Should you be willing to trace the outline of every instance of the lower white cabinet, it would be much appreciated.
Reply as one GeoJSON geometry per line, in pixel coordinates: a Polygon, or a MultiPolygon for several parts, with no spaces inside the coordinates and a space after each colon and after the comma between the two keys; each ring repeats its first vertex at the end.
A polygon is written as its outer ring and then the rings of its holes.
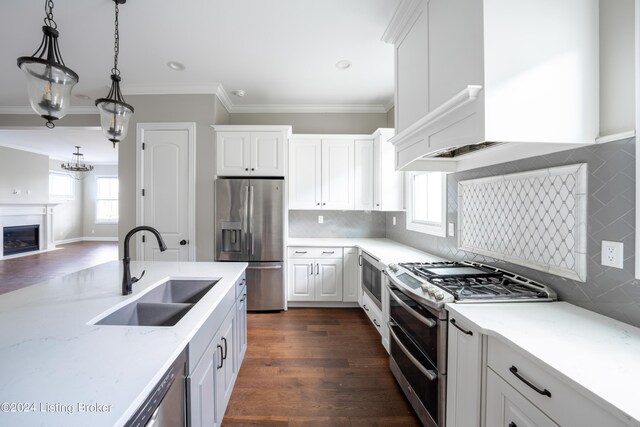
{"type": "Polygon", "coordinates": [[[334,302],[343,300],[343,261],[342,248],[332,247],[328,248],[290,248],[288,263],[288,301],[327,301],[334,302]]]}
{"type": "Polygon", "coordinates": [[[361,306],[365,312],[365,313],[381,335],[383,335],[383,317],[382,310],[378,308],[368,295],[365,293],[362,295],[361,306]]]}
{"type": "MultiPolygon", "coordinates": [[[[523,427],[558,427],[558,424],[553,421],[489,368],[487,371],[487,403],[486,426],[523,427]]],[[[480,425],[478,424],[465,424],[468,425],[480,425]]]]}
{"type": "Polygon", "coordinates": [[[358,302],[358,290],[360,289],[359,282],[359,264],[358,266],[359,253],[358,248],[353,247],[351,248],[347,247],[343,249],[344,253],[343,260],[343,296],[342,301],[347,302],[358,302]]]}
{"type": "MultiPolygon", "coordinates": [[[[220,426],[246,349],[246,291],[236,299],[236,289],[232,288],[226,295],[189,344],[189,371],[186,379],[187,399],[187,426],[192,427],[215,427],[220,426]]],[[[236,286],[245,281],[243,277],[236,286]]]]}
{"type": "MultiPolygon", "coordinates": [[[[481,392],[482,370],[482,338],[480,334],[472,325],[457,317],[451,315],[448,326],[448,356],[447,379],[447,401],[446,418],[448,427],[464,427],[481,425],[481,392]]],[[[490,427],[495,424],[486,424],[490,427]]]]}

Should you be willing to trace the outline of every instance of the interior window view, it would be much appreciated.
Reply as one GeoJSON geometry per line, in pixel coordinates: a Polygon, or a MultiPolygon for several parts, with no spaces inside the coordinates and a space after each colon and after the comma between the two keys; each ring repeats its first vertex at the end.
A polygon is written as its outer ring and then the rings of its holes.
{"type": "Polygon", "coordinates": [[[640,166],[636,133],[640,120],[640,0],[153,0],[25,0],[0,2],[5,37],[0,38],[0,224],[0,426],[23,427],[640,427],[640,234],[640,166]]]}

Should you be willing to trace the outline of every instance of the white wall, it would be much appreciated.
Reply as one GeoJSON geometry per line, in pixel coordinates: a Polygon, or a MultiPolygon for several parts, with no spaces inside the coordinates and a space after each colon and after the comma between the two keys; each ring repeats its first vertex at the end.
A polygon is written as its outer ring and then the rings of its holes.
{"type": "Polygon", "coordinates": [[[20,203],[45,202],[49,199],[48,190],[48,180],[49,160],[48,156],[28,152],[4,147],[0,147],[0,202],[11,203],[20,203]],[[14,190],[19,190],[21,194],[13,194],[14,190]]]}
{"type": "MultiPolygon", "coordinates": [[[[53,209],[53,236],[54,242],[64,242],[70,240],[77,240],[83,238],[83,220],[82,216],[83,204],[83,182],[80,180],[74,180],[74,198],[70,200],[56,201],[61,203],[53,209]]],[[[48,171],[63,171],[61,167],[62,161],[49,158],[46,178],[47,194],[48,196],[48,171]]]]}
{"type": "Polygon", "coordinates": [[[337,134],[370,134],[379,128],[384,128],[388,126],[388,118],[386,113],[230,113],[229,124],[240,125],[291,125],[293,134],[326,134],[330,133],[337,134]]]}

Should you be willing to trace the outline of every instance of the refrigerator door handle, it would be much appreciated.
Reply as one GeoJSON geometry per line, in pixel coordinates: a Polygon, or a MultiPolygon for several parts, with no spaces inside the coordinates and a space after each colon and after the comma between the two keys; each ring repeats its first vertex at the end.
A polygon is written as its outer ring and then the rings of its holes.
{"type": "Polygon", "coordinates": [[[243,254],[249,255],[249,232],[250,234],[249,227],[250,216],[249,209],[249,185],[244,187],[245,192],[244,215],[244,222],[243,226],[244,238],[244,243],[243,254]]]}
{"type": "Polygon", "coordinates": [[[254,217],[254,188],[251,184],[249,187],[249,214],[250,218],[249,222],[250,226],[250,230],[249,234],[250,238],[250,244],[249,253],[251,256],[255,252],[254,243],[253,224],[254,220],[253,215],[254,217]]]}

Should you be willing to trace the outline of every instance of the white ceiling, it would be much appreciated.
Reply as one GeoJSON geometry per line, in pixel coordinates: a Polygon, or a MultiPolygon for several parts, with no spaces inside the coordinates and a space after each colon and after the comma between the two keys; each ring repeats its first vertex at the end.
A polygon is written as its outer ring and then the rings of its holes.
{"type": "MultiPolygon", "coordinates": [[[[168,93],[215,93],[220,86],[229,94],[228,106],[232,111],[345,111],[382,112],[389,109],[393,100],[393,47],[380,40],[400,0],[130,0],[120,7],[121,52],[119,61],[125,94],[168,93]],[[348,70],[338,70],[334,64],[344,58],[354,63],[348,70]],[[168,61],[179,61],[187,67],[179,72],[167,68],[168,61]],[[230,94],[241,88],[247,93],[243,99],[230,94]]],[[[112,0],[55,0],[54,15],[60,34],[60,47],[65,63],[80,75],[80,80],[73,93],[88,95],[92,100],[72,99],[75,111],[93,111],[93,100],[106,95],[113,58],[114,4],[112,0]]],[[[27,111],[26,83],[16,63],[16,57],[32,55],[40,43],[44,12],[42,0],[0,1],[0,16],[4,17],[0,42],[0,112],[27,111]]]]}

